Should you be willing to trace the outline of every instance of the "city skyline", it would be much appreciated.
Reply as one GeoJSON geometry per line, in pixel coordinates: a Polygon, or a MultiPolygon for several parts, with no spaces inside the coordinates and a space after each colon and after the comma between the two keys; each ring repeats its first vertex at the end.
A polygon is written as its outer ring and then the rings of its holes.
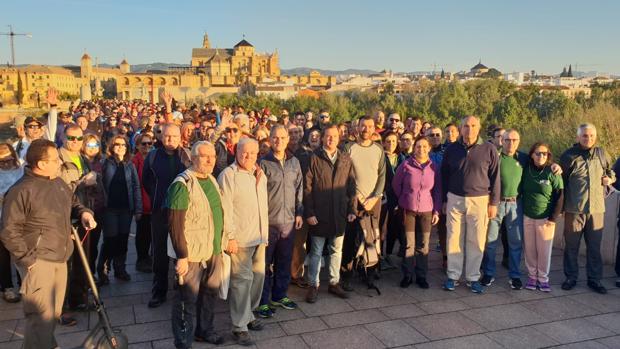
{"type": "MultiPolygon", "coordinates": [[[[336,2],[316,1],[309,5],[279,1],[219,3],[186,2],[173,4],[156,1],[144,2],[95,1],[84,4],[76,0],[65,0],[52,3],[28,0],[4,5],[0,20],[0,32],[7,32],[10,23],[16,33],[32,32],[33,38],[15,37],[16,64],[78,65],[84,49],[101,63],[118,64],[125,57],[131,65],[158,62],[188,64],[191,48],[200,46],[204,32],[208,33],[214,47],[231,47],[244,37],[262,52],[280,51],[280,66],[284,69],[303,67],[334,70],[354,69],[391,70],[401,72],[440,70],[453,71],[468,70],[480,60],[486,65],[504,72],[535,70],[547,74],[559,74],[564,66],[572,64],[574,71],[595,71],[613,74],[620,74],[620,46],[612,44],[613,34],[620,33],[620,23],[613,18],[620,10],[620,4],[608,1],[596,1],[584,5],[573,1],[551,1],[542,3],[527,1],[499,5],[489,1],[444,1],[434,4],[393,1],[385,3],[344,1],[336,2]]],[[[11,61],[7,37],[0,37],[0,63],[11,61]]]]}

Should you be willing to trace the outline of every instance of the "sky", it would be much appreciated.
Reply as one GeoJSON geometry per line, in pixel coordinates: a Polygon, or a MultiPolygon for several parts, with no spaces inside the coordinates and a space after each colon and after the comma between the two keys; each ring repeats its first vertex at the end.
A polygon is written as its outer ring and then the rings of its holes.
{"type": "MultiPolygon", "coordinates": [[[[565,65],[573,64],[573,70],[620,74],[620,1],[528,0],[461,1],[455,0],[398,1],[384,0],[243,1],[231,0],[176,1],[110,0],[21,0],[3,2],[0,8],[0,32],[6,32],[10,23],[16,33],[33,33],[31,38],[15,37],[16,64],[78,65],[84,49],[101,63],[117,64],[125,57],[131,65],[158,62],[189,64],[192,48],[201,46],[203,34],[207,32],[213,47],[232,47],[244,37],[260,52],[279,51],[281,68],[307,67],[338,70],[351,68],[380,70],[389,69],[398,72],[441,70],[452,71],[468,70],[479,61],[502,72],[531,71],[548,74],[559,73],[565,65]]],[[[3,64],[10,60],[9,39],[0,35],[0,60],[3,64]]]]}

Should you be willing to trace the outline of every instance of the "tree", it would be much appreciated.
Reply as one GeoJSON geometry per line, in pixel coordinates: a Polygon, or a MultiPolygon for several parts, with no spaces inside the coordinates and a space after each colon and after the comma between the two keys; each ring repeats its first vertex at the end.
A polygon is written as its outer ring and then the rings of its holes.
{"type": "Polygon", "coordinates": [[[18,105],[20,105],[20,107],[23,102],[24,94],[23,90],[23,86],[21,76],[19,72],[18,71],[18,76],[17,87],[15,95],[16,100],[18,105]]]}

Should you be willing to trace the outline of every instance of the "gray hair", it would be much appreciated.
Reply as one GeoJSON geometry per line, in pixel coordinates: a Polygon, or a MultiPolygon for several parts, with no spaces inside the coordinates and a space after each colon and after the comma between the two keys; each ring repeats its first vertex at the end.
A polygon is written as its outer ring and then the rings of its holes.
{"type": "Polygon", "coordinates": [[[520,136],[520,134],[517,130],[513,128],[508,128],[510,129],[506,129],[504,135],[503,134],[502,139],[506,139],[510,133],[514,133],[513,132],[520,136]]]}
{"type": "Polygon", "coordinates": [[[270,130],[270,137],[272,137],[275,133],[278,130],[282,130],[286,131],[287,135],[288,135],[288,130],[285,126],[281,124],[279,124],[272,126],[272,128],[270,130]]]}
{"type": "Polygon", "coordinates": [[[597,132],[596,128],[593,124],[589,123],[584,123],[580,125],[579,126],[577,130],[577,136],[579,137],[583,135],[583,133],[586,129],[590,129],[594,131],[595,133],[597,132]]]}
{"type": "Polygon", "coordinates": [[[480,119],[477,117],[473,115],[469,115],[464,117],[460,120],[460,126],[462,126],[465,122],[467,120],[470,118],[476,119],[479,125],[480,123],[480,119]]]}
{"type": "Polygon", "coordinates": [[[192,146],[191,151],[191,158],[196,157],[199,155],[198,152],[200,147],[203,146],[207,146],[212,148],[215,149],[213,144],[207,141],[198,141],[192,146]]]}
{"type": "Polygon", "coordinates": [[[246,137],[240,139],[237,145],[237,152],[241,151],[239,150],[243,148],[244,148],[245,145],[254,143],[255,144],[258,146],[258,142],[256,139],[248,137],[246,137]]]}
{"type": "Polygon", "coordinates": [[[180,131],[180,127],[173,123],[166,123],[162,125],[161,130],[162,135],[165,134],[168,129],[175,128],[180,131]]]}

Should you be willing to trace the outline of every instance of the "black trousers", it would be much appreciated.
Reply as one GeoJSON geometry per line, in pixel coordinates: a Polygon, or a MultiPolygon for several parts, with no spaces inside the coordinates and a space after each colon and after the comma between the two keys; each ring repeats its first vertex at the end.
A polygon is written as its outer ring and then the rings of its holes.
{"type": "Polygon", "coordinates": [[[385,256],[393,254],[395,243],[397,240],[400,246],[404,246],[406,244],[404,234],[403,223],[402,210],[389,210],[387,205],[382,205],[381,211],[380,224],[381,229],[385,232],[385,256]]]}
{"type": "Polygon", "coordinates": [[[137,255],[137,260],[139,261],[147,259],[150,257],[151,237],[151,214],[143,214],[140,220],[137,221],[136,234],[135,242],[137,255]]]}
{"type": "Polygon", "coordinates": [[[0,291],[4,291],[5,289],[14,287],[12,277],[12,272],[11,257],[9,252],[0,241],[0,291]]]}
{"type": "MultiPolygon", "coordinates": [[[[67,295],[69,307],[75,307],[79,305],[88,303],[88,293],[89,287],[86,276],[84,266],[77,251],[75,251],[69,261],[69,282],[67,295]]],[[[92,273],[95,273],[96,262],[98,255],[98,245],[102,229],[102,217],[101,213],[95,213],[95,219],[98,224],[96,228],[87,233],[84,228],[80,225],[78,229],[78,235],[80,236],[81,242],[89,262],[89,267],[92,273]]]]}
{"type": "Polygon", "coordinates": [[[160,209],[156,210],[153,210],[151,218],[151,226],[153,254],[153,281],[152,296],[155,298],[165,298],[167,293],[168,287],[169,258],[167,252],[167,240],[169,232],[169,227],[167,214],[166,210],[160,209]]]}

